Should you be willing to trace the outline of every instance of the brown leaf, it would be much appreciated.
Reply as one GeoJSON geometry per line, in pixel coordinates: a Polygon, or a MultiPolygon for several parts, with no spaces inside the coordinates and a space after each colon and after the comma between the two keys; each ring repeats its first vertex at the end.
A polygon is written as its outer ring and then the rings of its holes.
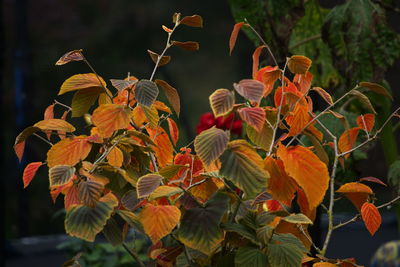
{"type": "Polygon", "coordinates": [[[193,15],[191,16],[186,16],[182,18],[179,22],[181,24],[183,24],[192,27],[203,27],[203,20],[201,16],[197,15],[193,15]]]}
{"type": "Polygon", "coordinates": [[[183,42],[177,41],[172,41],[171,44],[172,46],[176,46],[181,48],[185,50],[191,51],[195,51],[199,50],[199,44],[198,42],[190,41],[183,42]]]}
{"type": "Polygon", "coordinates": [[[157,80],[159,79],[155,80],[155,83],[164,90],[164,92],[169,102],[172,106],[172,107],[175,111],[178,117],[179,117],[180,111],[180,98],[178,93],[177,90],[166,82],[162,80],[157,80]]]}
{"type": "Polygon", "coordinates": [[[264,45],[257,47],[253,53],[252,57],[253,61],[252,72],[253,79],[255,79],[257,73],[259,68],[259,58],[262,51],[262,50],[267,47],[264,45]]]}
{"type": "Polygon", "coordinates": [[[295,74],[306,74],[310,67],[311,67],[312,61],[308,58],[304,56],[296,55],[294,55],[289,58],[287,65],[290,71],[295,74]]]}
{"type": "Polygon", "coordinates": [[[55,65],[63,65],[73,61],[80,61],[84,59],[83,55],[82,54],[82,49],[78,49],[80,50],[74,50],[66,53],[57,61],[55,65]]]}
{"type": "MultiPolygon", "coordinates": [[[[170,56],[163,56],[160,60],[158,64],[158,66],[162,66],[168,64],[170,62],[171,58],[170,56]]],[[[147,51],[151,58],[154,63],[156,64],[160,55],[150,50],[147,50],[147,51]]]]}
{"type": "Polygon", "coordinates": [[[393,100],[393,98],[392,96],[387,89],[380,85],[375,83],[365,82],[361,82],[359,85],[362,87],[368,88],[370,90],[374,92],[385,96],[393,100]]]}

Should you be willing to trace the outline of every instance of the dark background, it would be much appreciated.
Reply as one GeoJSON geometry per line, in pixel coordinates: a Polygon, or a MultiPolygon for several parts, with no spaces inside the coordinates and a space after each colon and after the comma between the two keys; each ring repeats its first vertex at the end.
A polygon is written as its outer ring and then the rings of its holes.
{"type": "MultiPolygon", "coordinates": [[[[2,117],[1,175],[0,180],[2,247],[0,260],[5,264],[6,255],[10,266],[17,266],[15,261],[29,263],[34,257],[23,259],[12,241],[23,237],[52,235],[63,233],[63,214],[56,213],[62,206],[62,201],[52,203],[48,190],[47,170],[42,168],[28,188],[24,190],[21,177],[24,166],[29,162],[44,160],[47,145],[34,137],[28,139],[24,160],[20,165],[11,149],[16,135],[26,127],[43,118],[43,110],[56,99],[69,105],[72,96],[57,97],[58,90],[63,81],[74,74],[91,72],[83,63],[76,62],[61,66],[53,65],[61,55],[73,49],[83,49],[86,57],[105,80],[124,78],[128,72],[139,78],[149,78],[153,65],[146,52],[147,48],[159,53],[164,46],[166,35],[161,28],[161,24],[170,25],[173,12],[180,12],[184,15],[200,14],[204,19],[204,29],[195,29],[182,26],[174,37],[178,41],[194,40],[200,42],[200,50],[194,53],[171,48],[172,62],[157,73],[157,77],[165,79],[178,89],[182,100],[181,114],[183,145],[194,137],[196,125],[201,114],[209,111],[208,95],[218,88],[232,88],[232,83],[251,76],[251,57],[254,47],[244,34],[240,34],[236,49],[231,57],[228,52],[228,39],[234,23],[228,2],[224,0],[188,1],[168,0],[148,0],[144,1],[122,0],[73,1],[63,0],[2,0],[0,7],[1,20],[0,25],[0,81],[2,117]]],[[[370,239],[366,231],[353,228],[333,239],[330,254],[339,257],[357,255],[366,263],[374,250],[385,240],[399,239],[395,221],[388,215],[386,230],[370,239]],[[359,241],[358,248],[345,238],[359,241]]],[[[356,168],[369,176],[386,178],[386,168],[380,148],[378,147],[369,153],[369,161],[360,163],[356,168]]],[[[399,103],[399,62],[396,62],[387,75],[395,96],[396,107],[399,103]]],[[[400,18],[397,13],[389,13],[390,24],[399,27],[400,18]]],[[[331,6],[342,1],[320,1],[331,6]]],[[[381,193],[388,196],[389,190],[381,193]]]]}

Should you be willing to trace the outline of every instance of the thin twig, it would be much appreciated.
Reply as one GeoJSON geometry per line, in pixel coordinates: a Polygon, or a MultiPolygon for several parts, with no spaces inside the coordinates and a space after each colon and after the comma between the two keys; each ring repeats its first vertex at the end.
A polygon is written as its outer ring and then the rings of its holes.
{"type": "Polygon", "coordinates": [[[100,78],[100,77],[92,66],[89,62],[84,56],[85,55],[81,54],[83,58],[83,60],[88,66],[91,70],[96,76],[101,86],[105,92],[106,94],[110,99],[111,101],[113,98],[111,94],[110,96],[110,94],[102,82],[100,78]]]}
{"type": "Polygon", "coordinates": [[[275,65],[278,66],[278,63],[269,46],[265,41],[260,35],[252,26],[248,21],[246,18],[244,20],[249,28],[250,28],[261,42],[267,49],[270,55],[273,60],[275,65]]]}
{"type": "Polygon", "coordinates": [[[317,35],[312,36],[302,40],[290,47],[289,46],[289,50],[291,50],[295,49],[300,46],[306,43],[314,40],[319,39],[321,38],[321,34],[317,34],[317,35]]]}
{"type": "Polygon", "coordinates": [[[126,243],[124,241],[122,244],[125,249],[134,259],[140,266],[141,267],[145,267],[145,264],[140,260],[139,256],[136,252],[136,251],[130,249],[126,243]]]}
{"type": "Polygon", "coordinates": [[[33,135],[45,142],[51,146],[53,146],[53,143],[52,143],[48,140],[39,135],[35,133],[33,133],[33,135]]]}
{"type": "Polygon", "coordinates": [[[62,106],[68,109],[69,111],[73,109],[71,107],[60,102],[56,100],[54,100],[54,103],[58,105],[62,106]]]}

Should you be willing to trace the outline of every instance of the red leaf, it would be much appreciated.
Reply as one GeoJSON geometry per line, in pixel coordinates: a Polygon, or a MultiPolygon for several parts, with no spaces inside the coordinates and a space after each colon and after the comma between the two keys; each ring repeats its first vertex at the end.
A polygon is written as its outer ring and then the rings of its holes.
{"type": "Polygon", "coordinates": [[[253,79],[256,79],[256,76],[258,71],[259,65],[259,57],[263,49],[267,47],[264,45],[257,47],[254,52],[252,56],[253,61],[252,72],[253,79]]]}
{"type": "Polygon", "coordinates": [[[311,83],[313,79],[313,76],[311,72],[307,71],[306,74],[296,74],[293,80],[293,81],[300,91],[304,94],[306,94],[309,90],[311,86],[311,83]]]}
{"type": "Polygon", "coordinates": [[[67,211],[72,205],[76,205],[81,203],[79,199],[78,192],[78,186],[74,185],[70,187],[65,195],[64,200],[64,206],[67,211]]]}
{"type": "Polygon", "coordinates": [[[23,178],[24,188],[26,188],[30,183],[34,177],[38,169],[43,163],[41,162],[31,162],[33,163],[29,163],[25,168],[23,174],[23,178]]]}
{"type": "Polygon", "coordinates": [[[238,112],[242,120],[246,122],[251,126],[253,127],[259,132],[261,131],[263,127],[265,122],[266,116],[264,109],[263,109],[259,107],[247,107],[239,110],[238,112]]]}
{"type": "Polygon", "coordinates": [[[376,208],[374,204],[366,202],[367,203],[364,203],[361,209],[361,212],[362,218],[368,231],[369,231],[371,235],[374,235],[375,233],[379,228],[381,224],[381,216],[378,209],[376,208]]]}
{"type": "Polygon", "coordinates": [[[237,38],[239,32],[241,28],[244,24],[244,22],[240,22],[236,24],[235,24],[231,34],[229,42],[230,54],[230,56],[234,48],[237,38]]]}
{"type": "Polygon", "coordinates": [[[359,181],[365,181],[372,182],[380,184],[384,186],[388,186],[386,184],[379,179],[374,177],[364,177],[359,179],[361,180],[359,181]]]}
{"type": "Polygon", "coordinates": [[[179,129],[176,123],[173,119],[169,118],[167,119],[169,130],[169,134],[170,132],[171,139],[174,145],[175,146],[179,138],[179,129]]]}

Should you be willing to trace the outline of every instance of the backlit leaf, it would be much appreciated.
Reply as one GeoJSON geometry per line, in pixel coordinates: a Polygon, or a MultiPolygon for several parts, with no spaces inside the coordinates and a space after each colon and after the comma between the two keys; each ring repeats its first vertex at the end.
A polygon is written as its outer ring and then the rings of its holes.
{"type": "Polygon", "coordinates": [[[54,108],[55,104],[51,104],[53,105],[49,105],[46,109],[44,113],[44,120],[53,119],[54,117],[54,108]]]}
{"type": "Polygon", "coordinates": [[[289,136],[294,136],[300,133],[309,122],[310,122],[311,118],[308,109],[307,101],[304,98],[297,102],[291,115],[287,116],[286,121],[290,128],[289,132],[289,136]]]}
{"type": "Polygon", "coordinates": [[[71,186],[66,193],[64,199],[64,208],[68,211],[71,206],[81,204],[81,203],[78,196],[78,188],[75,184],[71,186]]]}
{"type": "Polygon", "coordinates": [[[114,209],[118,204],[118,200],[112,193],[108,193],[108,194],[102,197],[94,208],[89,207],[84,205],[80,205],[72,206],[67,212],[65,222],[65,227],[67,234],[77,237],[90,242],[93,242],[97,234],[102,231],[107,221],[111,216],[114,209]]]}
{"type": "Polygon", "coordinates": [[[74,75],[66,80],[64,82],[62,85],[58,94],[61,95],[68,92],[78,90],[84,89],[92,87],[97,87],[104,88],[102,87],[107,85],[106,84],[104,80],[99,76],[99,78],[93,73],[89,73],[85,74],[78,74],[74,75]]]}
{"type": "Polygon", "coordinates": [[[305,147],[299,146],[292,146],[287,148],[281,144],[278,148],[277,155],[283,162],[286,173],[295,180],[300,187],[304,190],[309,203],[310,209],[317,207],[322,201],[328,186],[329,176],[327,167],[312,151],[305,147]]]}
{"type": "Polygon", "coordinates": [[[362,205],[361,211],[361,215],[365,225],[371,235],[374,235],[375,233],[379,228],[381,224],[382,219],[378,209],[376,208],[374,204],[366,202],[362,205]]]}
{"type": "Polygon", "coordinates": [[[70,51],[66,53],[57,61],[55,65],[63,65],[73,61],[80,61],[84,59],[83,55],[82,54],[82,49],[78,49],[80,50],[76,50],[70,51]]]}
{"type": "Polygon", "coordinates": [[[313,223],[308,217],[303,214],[299,213],[300,214],[292,214],[288,216],[284,217],[282,217],[282,220],[286,221],[290,223],[299,224],[313,224],[313,223]]]}
{"type": "Polygon", "coordinates": [[[173,147],[167,133],[160,127],[154,128],[156,129],[146,128],[146,129],[149,134],[150,137],[156,145],[151,147],[155,150],[155,156],[156,156],[159,167],[164,167],[172,163],[173,159],[173,147]]]}
{"type": "Polygon", "coordinates": [[[366,181],[380,184],[384,186],[388,186],[386,184],[379,179],[375,177],[365,177],[358,179],[361,181],[366,181]]]}
{"type": "Polygon", "coordinates": [[[124,158],[123,157],[123,153],[118,147],[114,147],[109,153],[107,156],[107,160],[110,165],[117,167],[121,167],[123,163],[124,158]]]}
{"type": "Polygon", "coordinates": [[[183,191],[181,188],[173,186],[159,186],[150,194],[149,199],[149,200],[153,200],[162,197],[167,197],[174,196],[174,195],[182,193],[183,191]]]}
{"type": "Polygon", "coordinates": [[[211,108],[213,112],[215,117],[217,117],[225,115],[229,113],[232,109],[235,102],[234,94],[230,91],[226,89],[217,89],[215,92],[210,95],[209,99],[211,108]]]}
{"type": "Polygon", "coordinates": [[[392,96],[387,89],[380,85],[375,83],[367,82],[361,82],[359,85],[362,87],[368,88],[370,90],[374,92],[385,96],[393,100],[393,98],[392,96]]]}
{"type": "Polygon", "coordinates": [[[213,197],[208,200],[204,207],[197,207],[187,210],[183,215],[177,235],[178,239],[187,246],[206,254],[209,255],[217,248],[224,237],[223,231],[220,227],[220,222],[228,207],[228,203],[229,199],[227,195],[220,193],[216,193],[213,197]]]}
{"type": "Polygon", "coordinates": [[[230,54],[230,56],[235,46],[238,34],[241,28],[244,24],[244,22],[240,22],[235,24],[230,37],[229,44],[230,54]]]}
{"type": "Polygon", "coordinates": [[[33,163],[29,163],[25,168],[23,174],[23,178],[24,188],[26,188],[30,183],[36,174],[36,173],[39,168],[43,163],[41,162],[31,162],[33,163]]]}
{"type": "Polygon", "coordinates": [[[40,131],[40,129],[36,127],[31,126],[26,128],[16,137],[14,145],[14,150],[19,160],[20,161],[21,161],[24,153],[25,143],[26,138],[27,138],[31,135],[39,131],[40,131]]]}
{"type": "Polygon", "coordinates": [[[353,205],[359,210],[361,210],[362,205],[368,200],[369,196],[369,195],[374,194],[373,193],[372,189],[368,186],[360,183],[355,182],[351,182],[343,185],[335,192],[342,193],[353,203],[353,205]]]}
{"type": "MultiPolygon", "coordinates": [[[[339,265],[327,262],[317,262],[315,263],[311,266],[316,267],[336,267],[339,265]]],[[[341,266],[343,266],[342,264],[341,266]]],[[[346,264],[345,266],[347,266],[346,264]]],[[[354,264],[353,266],[355,266],[354,264]]]]}
{"type": "MultiPolygon", "coordinates": [[[[163,66],[169,63],[171,59],[171,56],[162,56],[159,61],[158,66],[163,66]]],[[[160,55],[150,50],[147,50],[148,53],[150,57],[154,63],[157,63],[158,59],[159,59],[160,55]]]]}
{"type": "Polygon", "coordinates": [[[100,183],[90,180],[86,180],[88,181],[81,181],[78,186],[78,196],[82,204],[92,207],[95,207],[97,202],[101,196],[101,193],[102,195],[104,189],[104,185],[100,183]]]}
{"type": "Polygon", "coordinates": [[[171,44],[172,46],[176,46],[181,48],[185,50],[191,51],[195,51],[199,50],[199,44],[198,42],[190,41],[183,42],[177,41],[172,41],[171,44]]]}
{"type": "Polygon", "coordinates": [[[136,189],[137,189],[137,194],[138,198],[143,198],[148,196],[158,187],[159,187],[161,182],[163,178],[162,176],[155,174],[147,174],[139,178],[136,189]]]}
{"type": "Polygon", "coordinates": [[[373,114],[365,114],[357,117],[356,121],[358,126],[368,132],[371,132],[374,127],[375,123],[375,115],[373,114]]]}
{"type": "Polygon", "coordinates": [[[330,105],[333,105],[333,101],[331,95],[323,89],[320,87],[313,87],[312,90],[317,92],[325,101],[327,103],[330,105]]]}
{"type": "Polygon", "coordinates": [[[179,129],[176,123],[173,119],[169,118],[167,118],[168,126],[171,139],[175,147],[179,137],[179,129]]]}
{"type": "Polygon", "coordinates": [[[259,132],[262,130],[266,119],[266,115],[265,110],[259,107],[246,107],[241,109],[238,112],[242,120],[249,124],[251,126],[259,132]]]}
{"type": "Polygon", "coordinates": [[[263,165],[261,157],[257,153],[250,145],[243,140],[236,140],[229,143],[228,148],[222,158],[222,166],[220,172],[225,177],[230,180],[238,187],[245,192],[248,197],[254,196],[263,191],[267,187],[267,183],[269,176],[267,172],[261,166],[263,165]]]}
{"type": "Polygon", "coordinates": [[[155,101],[153,105],[158,111],[167,112],[168,114],[172,114],[171,109],[166,105],[162,102],[160,101],[155,101]]]}
{"type": "Polygon", "coordinates": [[[170,233],[176,227],[180,220],[181,214],[180,210],[175,206],[166,205],[160,206],[156,206],[151,204],[147,204],[141,212],[139,216],[145,232],[150,238],[155,245],[158,241],[162,238],[170,233]]]}
{"type": "Polygon", "coordinates": [[[264,84],[259,81],[250,79],[246,79],[242,80],[238,83],[234,83],[234,87],[237,92],[242,96],[247,99],[251,101],[259,103],[264,93],[264,84]]]}
{"type": "MultiPolygon", "coordinates": [[[[343,134],[340,137],[338,143],[338,147],[340,152],[343,153],[351,150],[354,146],[357,140],[358,135],[360,128],[356,127],[357,128],[352,128],[345,130],[343,134]]],[[[350,156],[350,152],[343,157],[347,158],[350,156]]]]}
{"type": "Polygon", "coordinates": [[[182,24],[192,27],[203,27],[203,20],[201,16],[197,15],[194,15],[190,16],[185,16],[179,21],[181,25],[182,24]]]}
{"type": "Polygon", "coordinates": [[[229,138],[228,134],[224,131],[215,127],[209,129],[202,132],[195,138],[194,145],[197,154],[203,162],[207,165],[211,164],[223,153],[226,148],[229,138]]]}
{"type": "Polygon", "coordinates": [[[262,51],[262,50],[267,47],[264,45],[260,45],[262,46],[258,46],[253,53],[252,58],[253,61],[252,72],[253,79],[257,79],[255,78],[259,69],[259,58],[262,51]]]}
{"type": "Polygon", "coordinates": [[[178,117],[179,117],[180,111],[180,98],[178,93],[177,90],[166,82],[162,80],[155,80],[155,83],[163,89],[166,96],[169,102],[172,106],[172,107],[175,111],[178,117]]]}
{"type": "Polygon", "coordinates": [[[66,138],[57,143],[58,144],[53,145],[47,153],[47,164],[50,168],[57,165],[68,165],[73,166],[80,161],[85,159],[91,150],[92,144],[88,142],[86,136],[78,136],[73,138],[66,138]]]}
{"type": "Polygon", "coordinates": [[[354,96],[358,99],[359,99],[362,104],[371,111],[375,114],[376,114],[376,112],[373,106],[368,97],[360,92],[361,91],[355,90],[353,90],[348,94],[354,96]]]}
{"type": "Polygon", "coordinates": [[[71,166],[65,165],[58,165],[49,169],[49,175],[50,187],[57,186],[61,186],[67,184],[73,177],[75,173],[75,168],[71,166]]]}
{"type": "Polygon", "coordinates": [[[126,89],[134,87],[132,86],[137,82],[137,78],[136,80],[126,80],[114,79],[110,79],[110,81],[115,88],[120,92],[121,92],[126,89]]]}
{"type": "Polygon", "coordinates": [[[304,93],[302,94],[307,94],[311,86],[311,85],[313,78],[313,74],[310,72],[308,71],[304,74],[296,74],[293,79],[293,83],[296,85],[300,92],[304,93]]]}
{"type": "Polygon", "coordinates": [[[154,104],[149,107],[142,105],[140,105],[148,121],[151,128],[156,128],[158,124],[160,118],[157,110],[154,104]]]}
{"type": "Polygon", "coordinates": [[[135,89],[135,97],[138,102],[139,103],[145,106],[146,106],[150,107],[155,101],[159,93],[159,91],[157,85],[153,82],[149,80],[141,80],[136,84],[135,89]]]}
{"type": "Polygon", "coordinates": [[[96,101],[98,97],[102,91],[101,88],[96,87],[92,87],[92,88],[83,89],[76,92],[73,97],[71,106],[72,110],[72,117],[79,117],[87,113],[92,105],[95,104],[96,101]]]}
{"type": "Polygon", "coordinates": [[[113,104],[104,104],[95,109],[92,116],[92,121],[94,125],[98,128],[102,136],[107,138],[111,136],[115,130],[123,129],[129,127],[130,117],[130,110],[125,105],[113,104]]]}
{"type": "Polygon", "coordinates": [[[296,55],[294,55],[290,57],[287,63],[287,65],[290,71],[295,74],[306,74],[310,67],[311,67],[312,61],[308,58],[304,56],[296,55]]]}
{"type": "Polygon", "coordinates": [[[272,141],[273,135],[273,128],[266,122],[265,122],[261,130],[262,131],[257,131],[257,130],[250,126],[246,127],[246,133],[250,141],[256,145],[264,149],[264,150],[268,150],[270,147],[272,141]]]}
{"type": "Polygon", "coordinates": [[[290,203],[294,197],[294,193],[296,192],[296,187],[297,187],[296,183],[285,171],[283,162],[279,159],[274,159],[271,157],[266,157],[264,161],[264,168],[269,172],[270,177],[268,185],[268,191],[272,195],[273,199],[286,203],[290,203]]]}
{"type": "Polygon", "coordinates": [[[75,131],[75,127],[69,123],[64,120],[60,119],[50,119],[46,120],[43,120],[36,123],[33,127],[36,127],[42,130],[43,131],[47,131],[52,130],[69,132],[73,132],[75,131]]]}
{"type": "Polygon", "coordinates": [[[170,165],[166,166],[159,170],[159,174],[163,176],[165,178],[170,179],[174,177],[176,175],[183,169],[187,169],[189,166],[190,165],[173,164],[175,165],[170,165]]]}
{"type": "Polygon", "coordinates": [[[235,266],[250,267],[263,267],[268,266],[268,264],[267,255],[262,252],[259,248],[251,247],[240,247],[236,253],[235,258],[235,266]]]}

